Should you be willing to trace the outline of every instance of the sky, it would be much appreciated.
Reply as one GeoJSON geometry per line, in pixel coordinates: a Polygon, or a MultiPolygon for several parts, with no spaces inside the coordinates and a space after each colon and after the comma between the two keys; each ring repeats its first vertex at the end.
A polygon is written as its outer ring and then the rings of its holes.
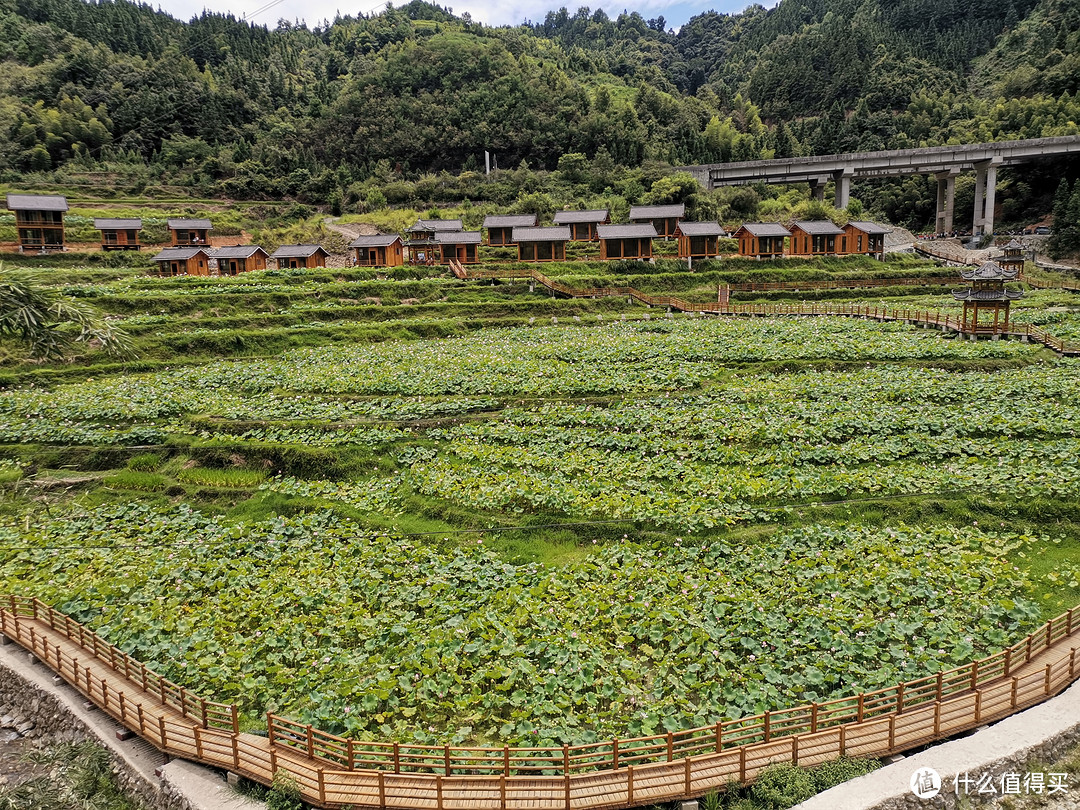
{"type": "MultiPolygon", "coordinates": [[[[520,23],[527,19],[533,22],[542,21],[548,11],[565,6],[573,13],[579,6],[586,5],[592,9],[602,8],[613,18],[624,11],[637,11],[647,20],[663,15],[668,28],[678,28],[690,18],[707,10],[729,13],[738,12],[751,4],[749,0],[636,0],[592,0],[588,2],[559,0],[434,0],[438,5],[450,7],[457,16],[468,12],[476,21],[495,26],[520,23]]],[[[333,20],[339,11],[342,15],[370,14],[384,7],[378,0],[353,0],[354,5],[339,0],[156,0],[156,6],[182,20],[197,16],[204,8],[217,12],[233,14],[273,28],[279,19],[305,20],[311,28],[326,20],[333,20]]],[[[404,5],[408,0],[394,0],[397,6],[404,5]]],[[[767,0],[762,5],[773,5],[767,0]]]]}

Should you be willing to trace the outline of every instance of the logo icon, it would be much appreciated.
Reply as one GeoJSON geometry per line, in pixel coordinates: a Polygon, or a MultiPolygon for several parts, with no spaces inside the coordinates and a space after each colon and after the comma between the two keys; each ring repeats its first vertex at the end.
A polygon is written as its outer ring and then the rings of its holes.
{"type": "Polygon", "coordinates": [[[924,767],[914,772],[911,777],[910,782],[910,788],[913,794],[921,799],[928,799],[936,796],[940,792],[942,783],[941,778],[937,771],[928,767],[924,767]]]}

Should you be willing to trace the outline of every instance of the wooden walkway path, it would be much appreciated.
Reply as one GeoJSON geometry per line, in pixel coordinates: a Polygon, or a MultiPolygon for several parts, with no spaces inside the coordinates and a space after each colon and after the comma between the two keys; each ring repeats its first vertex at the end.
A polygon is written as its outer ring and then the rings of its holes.
{"type": "MultiPolygon", "coordinates": [[[[469,270],[453,260],[449,267],[456,277],[466,280],[503,279],[526,279],[542,285],[556,294],[574,298],[625,297],[651,307],[663,307],[670,311],[694,312],[707,315],[755,317],[824,316],[853,317],[883,321],[897,321],[964,334],[961,317],[930,310],[896,309],[882,306],[811,304],[743,304],[690,302],[675,296],[649,294],[631,287],[576,288],[550,278],[534,268],[495,270],[469,270]]],[[[1013,338],[1039,343],[1064,356],[1080,356],[1080,346],[1058,338],[1032,324],[1010,324],[1008,330],[1002,329],[995,333],[980,332],[980,336],[1013,338]]]]}
{"type": "Polygon", "coordinates": [[[1080,676],[1077,655],[1080,608],[1068,611],[1004,651],[955,669],[877,691],[663,735],[560,748],[481,748],[425,746],[348,740],[269,714],[266,735],[240,732],[236,707],[207,701],[156,674],[65,615],[35,599],[8,596],[0,613],[0,632],[19,643],[102,710],[166,753],[237,773],[268,785],[276,772],[285,771],[295,780],[306,802],[325,808],[394,808],[410,810],[603,810],[693,798],[724,787],[732,781],[749,782],[767,765],[779,762],[813,765],[844,755],[878,757],[921,746],[1002,718],[1057,694],[1080,676]]]}

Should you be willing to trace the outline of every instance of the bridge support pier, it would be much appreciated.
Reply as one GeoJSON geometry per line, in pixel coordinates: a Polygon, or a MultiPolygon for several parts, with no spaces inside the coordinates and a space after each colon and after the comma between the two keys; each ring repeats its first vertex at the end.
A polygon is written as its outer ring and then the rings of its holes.
{"type": "Polygon", "coordinates": [[[811,178],[809,182],[810,186],[810,191],[811,197],[819,202],[824,202],[824,196],[825,188],[828,178],[826,177],[820,177],[816,178],[811,178]]]}
{"type": "Polygon", "coordinates": [[[975,164],[976,181],[973,225],[972,234],[977,235],[992,234],[994,230],[994,210],[996,202],[996,172],[1001,159],[993,159],[980,164],[975,164]]]}
{"type": "Polygon", "coordinates": [[[937,211],[935,233],[947,233],[952,231],[954,227],[955,179],[960,172],[957,168],[935,174],[938,181],[937,200],[937,211]]]}
{"type": "Polygon", "coordinates": [[[835,207],[839,209],[846,209],[850,201],[850,186],[852,174],[850,171],[840,171],[835,173],[834,177],[835,185],[835,207]]]}

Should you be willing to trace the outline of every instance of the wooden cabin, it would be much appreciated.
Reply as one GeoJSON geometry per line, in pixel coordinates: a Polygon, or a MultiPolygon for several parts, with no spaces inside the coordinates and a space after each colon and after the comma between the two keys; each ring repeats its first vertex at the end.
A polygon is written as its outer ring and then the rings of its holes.
{"type": "Polygon", "coordinates": [[[884,261],[885,245],[885,235],[891,232],[890,229],[876,223],[865,221],[851,221],[845,227],[847,242],[847,248],[846,252],[850,255],[870,255],[884,261]]]}
{"type": "Polygon", "coordinates": [[[846,231],[827,220],[820,221],[796,221],[792,224],[789,256],[809,257],[824,256],[838,256],[847,254],[847,240],[846,231]]]}
{"type": "Polygon", "coordinates": [[[738,240],[739,250],[739,255],[759,259],[783,258],[785,250],[785,240],[791,236],[791,232],[781,225],[774,223],[745,223],[732,235],[738,240]]]}
{"type": "Polygon", "coordinates": [[[436,234],[444,232],[463,232],[463,224],[461,219],[444,220],[418,219],[416,223],[405,231],[406,237],[404,244],[411,263],[428,264],[434,264],[438,250],[435,246],[436,234]]]}
{"type": "Polygon", "coordinates": [[[996,263],[1003,268],[1015,270],[1019,274],[1024,270],[1025,256],[1025,245],[1014,238],[1002,247],[1003,254],[995,259],[996,263]]]}
{"type": "Polygon", "coordinates": [[[571,241],[594,241],[598,240],[597,227],[610,223],[609,210],[564,211],[557,212],[554,216],[553,221],[555,225],[564,225],[569,226],[571,233],[571,241]]]}
{"type": "Polygon", "coordinates": [[[402,238],[395,234],[362,235],[348,245],[355,250],[355,265],[365,267],[395,267],[404,265],[404,247],[402,238]]]}
{"type": "Polygon", "coordinates": [[[490,215],[485,217],[482,227],[487,230],[487,240],[485,244],[492,246],[514,246],[513,233],[514,229],[536,228],[538,219],[535,214],[526,214],[524,215],[490,215]]]}
{"type": "Polygon", "coordinates": [[[102,251],[125,250],[140,250],[139,233],[143,228],[141,219],[94,219],[94,227],[101,232],[101,247],[102,251]]]}
{"type": "Polygon", "coordinates": [[[39,252],[56,251],[63,251],[65,247],[65,234],[64,213],[70,209],[64,196],[8,194],[6,200],[7,208],[15,213],[15,222],[20,252],[31,251],[39,252]]]}
{"type": "Polygon", "coordinates": [[[158,264],[158,275],[167,276],[189,275],[198,276],[208,276],[210,257],[205,248],[189,247],[170,247],[164,249],[153,258],[158,264]]]}
{"type": "Polygon", "coordinates": [[[229,247],[223,247],[216,250],[211,256],[217,261],[219,276],[233,276],[246,272],[266,269],[268,256],[267,252],[258,245],[236,245],[229,247]]]}
{"type": "Polygon", "coordinates": [[[211,221],[207,219],[168,219],[167,224],[171,234],[171,245],[176,246],[206,246],[210,244],[209,233],[213,228],[211,221]]]}
{"type": "Polygon", "coordinates": [[[278,269],[307,268],[318,268],[325,267],[328,254],[321,246],[313,244],[298,244],[294,245],[282,245],[268,257],[276,261],[278,269]]]}
{"type": "Polygon", "coordinates": [[[570,228],[566,226],[550,226],[548,227],[517,227],[513,229],[512,239],[518,248],[518,261],[527,262],[565,261],[566,245],[570,238],[570,228]]]}
{"type": "Polygon", "coordinates": [[[718,222],[706,221],[708,222],[679,222],[676,232],[678,239],[678,258],[711,258],[719,255],[719,239],[726,236],[726,232],[718,222]]]}
{"type": "Polygon", "coordinates": [[[652,255],[652,241],[657,235],[655,227],[650,224],[602,225],[596,229],[600,243],[600,256],[601,260],[612,259],[650,259],[652,255]]]}
{"type": "Polygon", "coordinates": [[[659,237],[668,238],[676,236],[679,223],[685,215],[685,204],[678,204],[643,206],[631,206],[629,217],[630,223],[648,223],[653,225],[659,237]]]}
{"type": "Polygon", "coordinates": [[[471,231],[452,232],[445,231],[436,233],[435,241],[439,251],[439,262],[446,265],[454,258],[461,264],[474,264],[479,261],[478,250],[482,242],[482,235],[480,231],[471,231]]]}

